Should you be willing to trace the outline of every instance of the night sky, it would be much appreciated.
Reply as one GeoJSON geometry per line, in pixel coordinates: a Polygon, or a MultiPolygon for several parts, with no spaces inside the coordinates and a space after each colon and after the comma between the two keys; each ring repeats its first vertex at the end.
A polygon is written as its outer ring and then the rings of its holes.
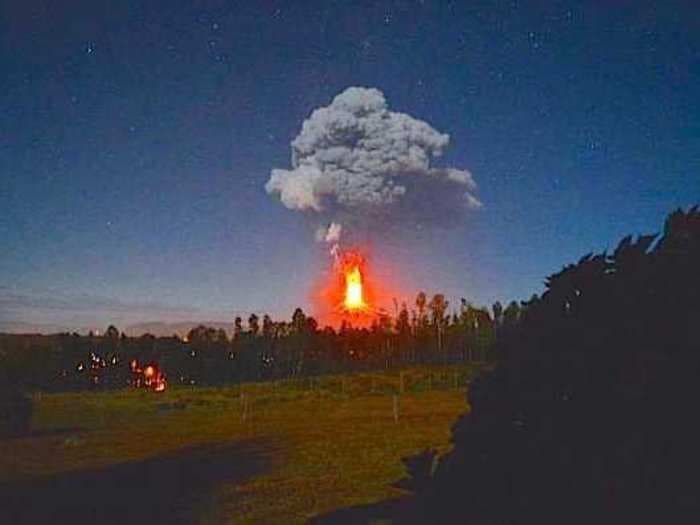
{"type": "Polygon", "coordinates": [[[454,304],[463,296],[478,304],[527,298],[542,289],[543,278],[590,251],[611,248],[624,234],[658,232],[668,211],[700,202],[700,9],[695,2],[447,2],[415,1],[385,2],[135,2],[6,0],[0,11],[0,330],[25,322],[77,328],[158,320],[227,319],[256,310],[287,317],[297,304],[310,310],[309,292],[329,262],[325,247],[314,241],[314,218],[285,208],[263,189],[272,169],[290,165],[290,143],[309,114],[351,85],[381,89],[392,110],[405,112],[450,135],[450,145],[437,164],[464,167],[473,173],[482,207],[450,227],[382,231],[378,224],[370,243],[374,272],[397,280],[408,297],[420,289],[445,292],[454,304]]]}

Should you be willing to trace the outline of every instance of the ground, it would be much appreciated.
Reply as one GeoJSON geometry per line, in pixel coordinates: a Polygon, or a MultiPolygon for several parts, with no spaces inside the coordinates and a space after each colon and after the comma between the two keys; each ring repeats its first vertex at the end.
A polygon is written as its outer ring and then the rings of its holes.
{"type": "Polygon", "coordinates": [[[14,509],[16,521],[35,522],[46,521],[36,508],[73,522],[150,523],[163,521],[189,523],[302,523],[312,517],[340,508],[379,501],[403,494],[390,485],[406,475],[401,459],[427,448],[448,449],[451,423],[466,410],[465,387],[475,370],[462,367],[423,369],[324,377],[218,388],[171,388],[163,394],[131,390],[114,392],[36,395],[32,436],[0,441],[0,499],[4,508],[14,509]]]}

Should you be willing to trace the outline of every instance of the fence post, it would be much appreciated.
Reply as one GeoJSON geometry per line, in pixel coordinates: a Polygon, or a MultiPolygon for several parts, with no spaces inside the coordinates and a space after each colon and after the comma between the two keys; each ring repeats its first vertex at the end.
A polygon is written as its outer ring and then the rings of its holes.
{"type": "Polygon", "coordinates": [[[242,408],[241,419],[242,421],[246,421],[247,417],[248,407],[248,398],[246,394],[245,393],[241,393],[241,398],[242,408]]]}
{"type": "Polygon", "coordinates": [[[405,390],[404,379],[404,373],[402,370],[400,373],[400,386],[399,390],[401,394],[404,394],[405,390]]]}
{"type": "Polygon", "coordinates": [[[394,422],[398,424],[399,416],[399,397],[396,393],[393,396],[393,412],[394,422]]]}

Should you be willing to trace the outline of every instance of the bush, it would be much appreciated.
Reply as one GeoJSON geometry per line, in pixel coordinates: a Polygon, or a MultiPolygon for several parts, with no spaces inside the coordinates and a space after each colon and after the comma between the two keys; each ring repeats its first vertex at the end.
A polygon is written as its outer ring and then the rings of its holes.
{"type": "Polygon", "coordinates": [[[32,400],[18,389],[5,387],[0,390],[0,437],[14,437],[23,435],[29,432],[30,428],[33,408],[32,404],[32,400]]]}
{"type": "Polygon", "coordinates": [[[692,406],[700,396],[697,379],[700,373],[700,212],[695,208],[686,213],[678,211],[668,218],[663,236],[654,245],[655,235],[624,239],[613,253],[586,257],[547,279],[547,289],[543,296],[523,305],[518,323],[501,337],[504,358],[498,369],[474,382],[469,394],[472,410],[453,426],[454,450],[443,458],[419,498],[431,522],[496,524],[541,523],[699,523],[700,501],[697,496],[697,467],[700,463],[700,430],[692,406]]]}

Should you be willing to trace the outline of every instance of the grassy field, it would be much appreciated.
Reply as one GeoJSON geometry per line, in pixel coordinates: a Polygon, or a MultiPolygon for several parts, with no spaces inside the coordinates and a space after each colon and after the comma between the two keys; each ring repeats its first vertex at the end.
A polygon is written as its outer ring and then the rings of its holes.
{"type": "Polygon", "coordinates": [[[355,374],[217,388],[171,388],[163,394],[132,390],[98,393],[36,395],[33,437],[0,441],[0,482],[12,482],[81,469],[101,467],[168,454],[191,446],[256,441],[264,444],[271,468],[239,485],[220,485],[214,493],[208,522],[262,523],[301,523],[314,515],[345,506],[375,502],[401,493],[389,485],[405,475],[401,458],[431,447],[443,452],[449,447],[449,430],[456,417],[467,409],[464,392],[474,368],[422,368],[398,372],[355,374]],[[394,395],[398,400],[398,415],[394,409],[394,395]]]}

